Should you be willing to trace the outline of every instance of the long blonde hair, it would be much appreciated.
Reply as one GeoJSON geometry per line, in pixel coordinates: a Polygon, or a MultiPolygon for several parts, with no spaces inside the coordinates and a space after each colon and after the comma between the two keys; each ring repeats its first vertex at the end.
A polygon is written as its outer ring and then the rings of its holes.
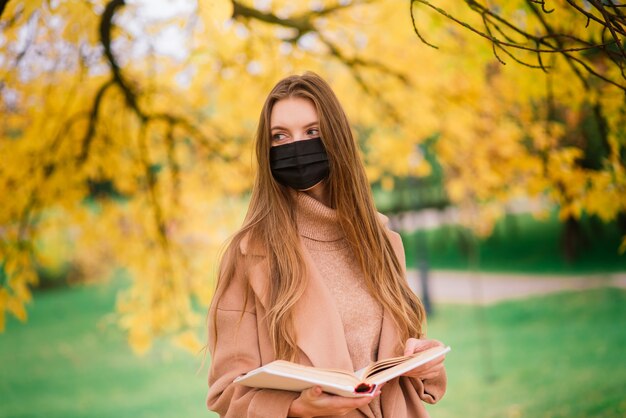
{"type": "Polygon", "coordinates": [[[269,289],[267,321],[275,355],[279,359],[295,360],[298,352],[296,333],[293,321],[293,308],[305,289],[306,274],[296,223],[295,203],[288,188],[277,183],[272,176],[269,161],[269,152],[271,144],[270,119],[274,104],[282,99],[296,97],[309,99],[316,106],[321,137],[329,157],[330,173],[326,182],[329,192],[331,206],[337,211],[339,222],[347,240],[362,270],[369,291],[393,317],[401,342],[410,337],[421,337],[425,315],[423,305],[407,284],[403,270],[377,214],[363,165],[346,116],[337,98],[328,84],[315,73],[308,72],[300,76],[294,75],[279,81],[269,94],[262,109],[256,135],[256,154],[258,169],[246,218],[241,229],[232,239],[221,262],[215,303],[219,302],[221,291],[226,288],[245,257],[239,251],[239,245],[244,237],[262,251],[267,258],[269,270],[269,289]]]}

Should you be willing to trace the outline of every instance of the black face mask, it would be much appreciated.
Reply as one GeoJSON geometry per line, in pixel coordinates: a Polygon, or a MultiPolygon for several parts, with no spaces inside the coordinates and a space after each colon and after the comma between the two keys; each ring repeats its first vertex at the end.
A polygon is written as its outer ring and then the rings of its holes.
{"type": "Polygon", "coordinates": [[[302,190],[307,189],[315,185],[324,179],[329,176],[329,165],[327,153],[320,138],[312,138],[314,139],[296,141],[286,144],[270,148],[270,166],[273,177],[282,185],[298,190],[302,190]]]}

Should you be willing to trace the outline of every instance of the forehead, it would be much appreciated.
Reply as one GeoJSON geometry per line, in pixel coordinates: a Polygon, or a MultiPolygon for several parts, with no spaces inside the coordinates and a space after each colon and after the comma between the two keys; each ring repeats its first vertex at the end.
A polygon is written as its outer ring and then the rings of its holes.
{"type": "Polygon", "coordinates": [[[298,97],[290,97],[277,101],[273,106],[270,117],[270,124],[273,129],[276,126],[287,128],[298,128],[318,121],[318,116],[315,106],[312,101],[306,98],[298,97]]]}

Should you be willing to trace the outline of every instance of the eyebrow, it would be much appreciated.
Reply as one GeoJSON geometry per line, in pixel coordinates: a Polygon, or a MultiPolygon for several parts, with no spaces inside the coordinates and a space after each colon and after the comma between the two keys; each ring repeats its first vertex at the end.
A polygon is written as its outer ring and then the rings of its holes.
{"type": "MultiPolygon", "coordinates": [[[[287,128],[277,125],[272,127],[271,126],[271,130],[288,130],[287,128]]],[[[319,125],[319,121],[315,121],[313,122],[309,123],[303,127],[305,128],[305,129],[315,125],[319,125]]]]}

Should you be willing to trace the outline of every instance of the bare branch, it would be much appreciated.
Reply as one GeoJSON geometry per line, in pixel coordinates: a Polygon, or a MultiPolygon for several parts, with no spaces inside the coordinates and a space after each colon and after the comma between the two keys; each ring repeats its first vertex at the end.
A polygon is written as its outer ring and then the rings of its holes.
{"type": "Polygon", "coordinates": [[[551,13],[555,10],[553,9],[547,10],[545,4],[545,0],[528,0],[532,3],[540,5],[543,12],[547,14],[551,13]]]}
{"type": "MultiPolygon", "coordinates": [[[[603,16],[605,21],[605,27],[610,31],[613,38],[622,56],[626,61],[626,53],[619,38],[616,33],[616,30],[620,32],[621,35],[626,35],[626,31],[624,31],[624,28],[620,27],[617,23],[609,14],[604,7],[602,3],[595,0],[589,0],[591,4],[599,10],[603,16]]],[[[620,62],[620,68],[623,66],[620,62]]]]}
{"type": "MultiPolygon", "coordinates": [[[[430,7],[442,15],[475,33],[480,36],[490,41],[503,46],[507,46],[518,49],[532,52],[551,53],[574,52],[587,51],[585,50],[595,49],[605,45],[595,45],[576,48],[566,48],[559,50],[552,48],[545,49],[530,47],[517,43],[506,42],[494,37],[488,35],[488,34],[477,29],[465,22],[460,20],[449,14],[444,10],[433,5],[427,0],[413,0],[411,1],[422,3],[430,7]]],[[[520,32],[525,34],[529,39],[536,40],[541,40],[540,37],[533,36],[520,31],[520,32]]],[[[539,43],[545,45],[544,41],[539,43]]]]}
{"type": "MultiPolygon", "coordinates": [[[[562,49],[563,46],[559,35],[555,34],[554,30],[547,22],[538,10],[531,4],[529,4],[531,10],[541,23],[546,30],[548,34],[546,37],[554,38],[556,43],[557,47],[562,49]]],[[[572,70],[576,75],[583,85],[586,90],[589,86],[587,81],[578,68],[568,56],[564,54],[566,61],[572,70]]],[[[538,53],[537,55],[539,56],[542,54],[538,53]]],[[[527,0],[530,2],[531,0],[527,0]]]]}
{"type": "MultiPolygon", "coordinates": [[[[500,63],[505,64],[497,52],[499,49],[520,64],[546,71],[541,54],[560,54],[565,58],[571,68],[584,85],[588,87],[586,78],[581,71],[580,66],[588,73],[626,91],[626,86],[602,74],[592,66],[588,59],[573,54],[588,51],[598,51],[617,65],[622,71],[622,78],[626,79],[625,69],[626,55],[620,35],[626,34],[625,26],[626,20],[618,5],[609,0],[609,4],[598,0],[590,0],[589,3],[602,15],[602,19],[583,9],[572,0],[567,0],[568,4],[590,21],[598,23],[611,33],[611,39],[602,38],[602,43],[590,42],[568,33],[558,33],[544,20],[544,15],[554,11],[546,9],[545,0],[527,0],[528,5],[535,16],[546,30],[547,34],[543,35],[531,34],[474,0],[465,0],[466,4],[475,12],[481,15],[484,31],[448,13],[441,8],[434,5],[428,0],[411,0],[411,6],[415,3],[420,3],[427,6],[448,19],[464,27],[474,33],[490,41],[493,45],[494,56],[500,63]],[[524,62],[515,56],[510,50],[515,50],[533,52],[537,54],[538,65],[532,65],[524,62]],[[516,41],[507,35],[504,28],[522,36],[523,41],[516,41]],[[532,42],[535,46],[529,46],[527,42],[532,42]],[[492,29],[498,30],[498,37],[492,29]],[[564,42],[569,41],[570,46],[564,42]]],[[[413,12],[413,7],[411,7],[411,17],[416,35],[423,43],[433,46],[424,40],[417,29],[413,12]]]]}
{"type": "MultiPolygon", "coordinates": [[[[540,58],[539,61],[538,59],[539,63],[538,65],[530,64],[521,60],[514,55],[509,51],[501,45],[497,45],[501,50],[517,63],[530,68],[537,69],[541,69],[545,72],[547,72],[547,68],[542,64],[540,58]]],[[[500,63],[504,64],[506,63],[502,62],[500,63]]],[[[540,54],[537,55],[540,57],[540,54]]]]}
{"type": "MultiPolygon", "coordinates": [[[[588,20],[593,20],[597,22],[598,23],[603,24],[603,21],[601,20],[591,13],[588,12],[578,5],[572,0],[566,0],[568,4],[574,8],[579,12],[588,18],[588,20]]],[[[587,26],[589,23],[588,21],[587,26]]]]}
{"type": "MultiPolygon", "coordinates": [[[[502,65],[506,65],[506,62],[503,61],[498,54],[496,50],[497,43],[492,43],[492,50],[495,57],[502,65]]],[[[483,23],[486,29],[489,36],[493,36],[487,20],[485,15],[483,13],[481,16],[483,20],[483,23]]],[[[504,50],[504,49],[505,48],[501,47],[500,48],[504,50]]],[[[509,51],[504,51],[507,52],[509,51]]]]}
{"type": "Polygon", "coordinates": [[[415,20],[413,4],[415,2],[413,1],[412,0],[409,6],[410,10],[410,15],[414,32],[423,43],[433,48],[437,49],[439,48],[435,45],[425,40],[425,39],[420,33],[418,29],[415,20]]]}

